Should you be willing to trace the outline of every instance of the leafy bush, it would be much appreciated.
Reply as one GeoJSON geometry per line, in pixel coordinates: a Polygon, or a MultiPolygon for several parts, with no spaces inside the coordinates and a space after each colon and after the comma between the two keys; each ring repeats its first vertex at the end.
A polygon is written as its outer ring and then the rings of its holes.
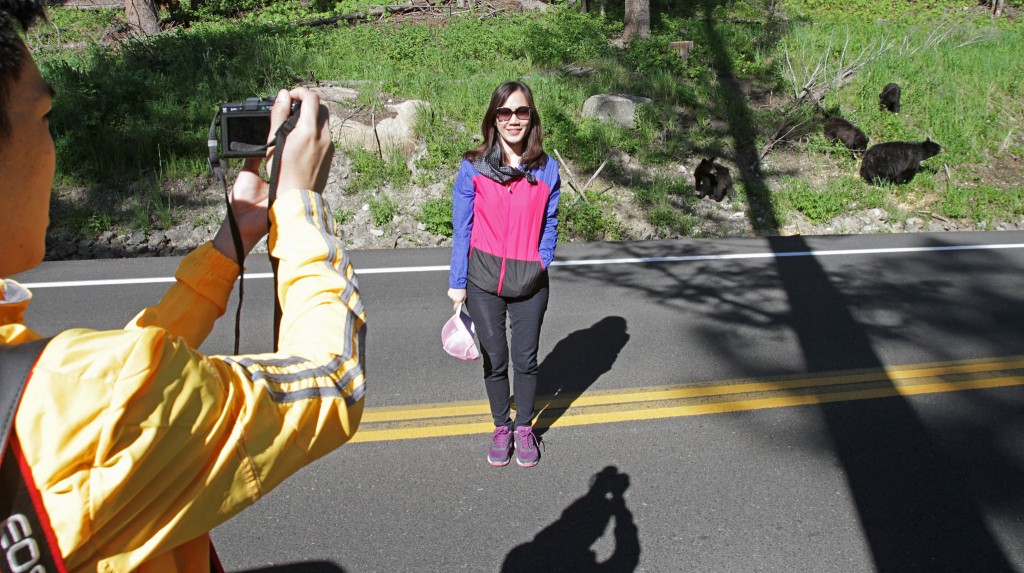
{"type": "Polygon", "coordinates": [[[338,208],[340,209],[335,209],[332,213],[333,218],[338,225],[343,225],[349,221],[353,219],[355,214],[352,211],[338,208]]]}
{"type": "Polygon", "coordinates": [[[655,228],[659,234],[666,236],[684,236],[689,235],[694,225],[694,219],[691,215],[679,212],[667,206],[658,206],[648,212],[648,220],[655,228]]]}
{"type": "Polygon", "coordinates": [[[590,203],[585,203],[581,201],[566,201],[564,194],[560,209],[560,216],[562,220],[559,226],[559,241],[566,241],[574,239],[581,239],[585,241],[606,240],[617,240],[621,238],[621,229],[616,219],[611,215],[603,212],[597,200],[596,194],[587,193],[590,203]]]}
{"type": "Polygon", "coordinates": [[[686,65],[683,60],[671,50],[667,40],[658,38],[646,39],[638,38],[633,40],[624,53],[625,61],[638,72],[644,74],[656,71],[663,72],[668,72],[682,76],[686,75],[686,65]]]}
{"type": "Polygon", "coordinates": [[[385,195],[373,198],[369,203],[369,210],[374,226],[387,228],[391,222],[398,213],[398,206],[391,198],[385,195]]]}
{"type": "Polygon", "coordinates": [[[424,224],[427,232],[447,237],[452,237],[454,233],[452,222],[452,210],[453,206],[451,198],[436,198],[427,201],[422,205],[420,211],[415,215],[416,220],[424,224]]]}

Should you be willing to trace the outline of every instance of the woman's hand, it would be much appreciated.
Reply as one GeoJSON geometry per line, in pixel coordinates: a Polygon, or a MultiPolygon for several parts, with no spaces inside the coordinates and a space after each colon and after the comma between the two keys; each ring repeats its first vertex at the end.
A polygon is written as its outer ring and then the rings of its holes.
{"type": "Polygon", "coordinates": [[[467,298],[467,291],[465,288],[459,289],[453,288],[448,289],[448,297],[452,300],[453,304],[453,310],[458,307],[459,304],[464,304],[467,298]]]}

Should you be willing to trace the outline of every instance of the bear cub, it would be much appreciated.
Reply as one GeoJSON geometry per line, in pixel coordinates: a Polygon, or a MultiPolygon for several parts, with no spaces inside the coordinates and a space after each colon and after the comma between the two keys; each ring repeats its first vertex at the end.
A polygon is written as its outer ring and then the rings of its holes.
{"type": "Polygon", "coordinates": [[[702,198],[710,196],[718,203],[726,196],[733,198],[735,194],[733,183],[729,169],[722,165],[714,162],[712,158],[702,159],[694,173],[695,185],[698,196],[702,198]]]}
{"type": "Polygon", "coordinates": [[[863,153],[866,149],[869,141],[865,133],[847,120],[837,117],[830,117],[823,122],[823,129],[825,137],[834,142],[839,141],[854,154],[859,153],[863,153]]]}
{"type": "Polygon", "coordinates": [[[900,184],[910,182],[919,170],[923,161],[938,154],[943,151],[942,146],[928,139],[922,142],[891,142],[881,143],[870,147],[864,155],[860,170],[861,177],[869,183],[893,183],[900,184]]]}
{"type": "Polygon", "coordinates": [[[886,110],[898,114],[900,111],[900,96],[901,90],[898,84],[894,83],[888,83],[883,89],[879,95],[879,106],[881,110],[886,110]]]}

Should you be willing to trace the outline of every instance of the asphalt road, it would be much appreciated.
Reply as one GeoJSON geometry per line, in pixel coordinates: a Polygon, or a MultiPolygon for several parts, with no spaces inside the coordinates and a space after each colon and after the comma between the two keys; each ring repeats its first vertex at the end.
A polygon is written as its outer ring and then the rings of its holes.
{"type": "MultiPolygon", "coordinates": [[[[489,432],[479,363],[458,362],[440,351],[439,329],[452,311],[445,298],[447,249],[352,252],[369,318],[367,416],[354,442],[321,459],[214,532],[214,540],[228,571],[717,571],[1024,571],[1024,297],[1024,232],[679,241],[559,245],[542,342],[538,428],[543,432],[543,459],[536,468],[491,468],[484,460],[489,432]]],[[[33,287],[36,300],[26,319],[43,333],[73,326],[117,328],[161,294],[178,260],[52,262],[17,278],[33,287]]],[[[250,260],[243,315],[243,353],[269,349],[271,286],[263,256],[250,260]]],[[[213,354],[231,351],[233,306],[202,349],[213,354]]]]}

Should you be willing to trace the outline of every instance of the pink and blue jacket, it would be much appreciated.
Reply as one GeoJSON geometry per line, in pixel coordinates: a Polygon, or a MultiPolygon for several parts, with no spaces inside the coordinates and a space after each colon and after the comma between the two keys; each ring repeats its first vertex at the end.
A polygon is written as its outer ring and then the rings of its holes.
{"type": "Polygon", "coordinates": [[[537,290],[548,267],[553,259],[557,240],[558,206],[560,195],[559,165],[549,155],[544,166],[528,171],[536,181],[531,184],[526,177],[519,177],[502,184],[484,175],[469,160],[463,160],[453,186],[453,224],[454,232],[449,284],[450,288],[466,288],[468,281],[485,291],[505,297],[517,297],[530,295],[537,290]]]}

